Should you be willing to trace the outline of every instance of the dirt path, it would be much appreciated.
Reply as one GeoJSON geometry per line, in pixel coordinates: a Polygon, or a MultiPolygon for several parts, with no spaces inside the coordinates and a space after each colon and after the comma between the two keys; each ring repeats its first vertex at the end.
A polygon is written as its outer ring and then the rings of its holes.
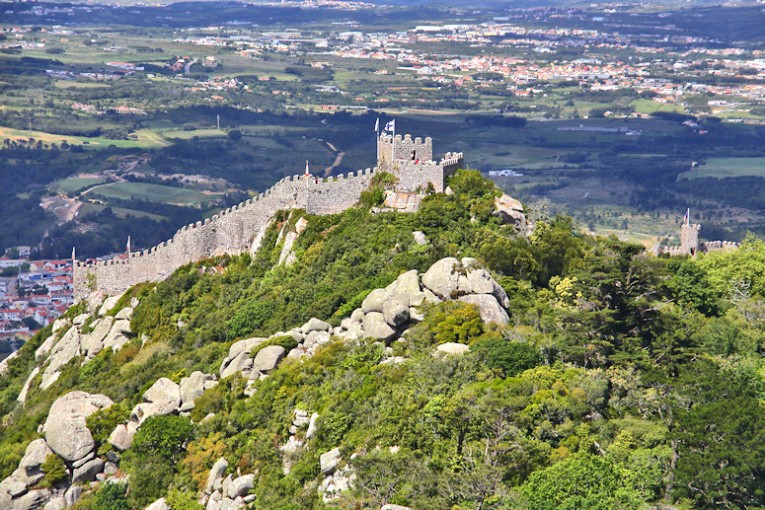
{"type": "Polygon", "coordinates": [[[77,198],[71,199],[60,196],[48,197],[43,198],[40,205],[44,209],[53,213],[57,220],[57,224],[62,224],[73,220],[77,215],[82,204],[77,198]]]}
{"type": "Polygon", "coordinates": [[[336,154],[336,156],[331,166],[325,168],[324,172],[324,176],[328,177],[332,174],[333,170],[341,164],[343,159],[345,155],[345,151],[339,151],[331,142],[325,141],[325,143],[330,150],[336,154]]]}

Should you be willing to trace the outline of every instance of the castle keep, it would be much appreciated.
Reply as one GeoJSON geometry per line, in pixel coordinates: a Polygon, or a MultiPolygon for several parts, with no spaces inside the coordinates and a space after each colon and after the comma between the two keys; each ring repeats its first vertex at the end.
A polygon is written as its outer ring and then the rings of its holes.
{"type": "Polygon", "coordinates": [[[423,192],[431,186],[436,192],[443,192],[446,178],[463,165],[463,153],[448,153],[438,162],[432,160],[432,141],[429,137],[423,140],[406,135],[393,137],[383,134],[378,140],[378,166],[342,176],[320,179],[306,173],[282,179],[264,193],[223,211],[208,219],[183,227],[169,240],[149,249],[129,254],[129,258],[119,258],[103,261],[74,262],[75,298],[82,298],[95,289],[110,295],[119,294],[137,283],[163,280],[179,267],[192,262],[223,254],[239,254],[258,251],[258,241],[275,212],[285,209],[305,209],[308,214],[322,215],[341,212],[356,204],[362,191],[368,188],[373,175],[378,170],[394,173],[399,181],[395,190],[403,192],[423,192]]]}
{"type": "Polygon", "coordinates": [[[377,169],[394,174],[398,180],[396,191],[405,193],[425,190],[430,183],[436,192],[443,192],[446,178],[454,173],[463,163],[463,153],[448,153],[438,162],[432,160],[432,140],[429,136],[423,140],[418,137],[413,139],[408,134],[403,137],[399,135],[393,136],[386,134],[381,134],[378,140],[377,157],[378,162],[377,169]]]}

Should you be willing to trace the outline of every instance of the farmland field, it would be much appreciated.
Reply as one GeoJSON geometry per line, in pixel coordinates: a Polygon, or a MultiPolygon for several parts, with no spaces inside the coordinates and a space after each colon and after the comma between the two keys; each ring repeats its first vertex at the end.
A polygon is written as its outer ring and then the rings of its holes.
{"type": "Polygon", "coordinates": [[[204,138],[227,137],[226,132],[218,129],[205,129],[187,130],[178,129],[174,130],[161,131],[161,135],[169,139],[192,139],[196,137],[200,138],[204,138]]]}
{"type": "Polygon", "coordinates": [[[169,146],[171,144],[158,134],[145,128],[130,134],[128,140],[112,139],[100,137],[90,137],[52,134],[40,131],[17,129],[0,126],[0,141],[6,140],[17,141],[27,141],[31,138],[48,144],[61,144],[65,142],[71,145],[85,145],[91,148],[104,148],[113,146],[120,148],[153,148],[169,146]]]}
{"type": "Polygon", "coordinates": [[[78,192],[88,188],[105,182],[105,178],[93,177],[75,177],[56,182],[52,189],[59,192],[68,193],[78,192]]]}
{"type": "Polygon", "coordinates": [[[202,205],[219,199],[222,195],[218,193],[205,193],[188,189],[148,183],[137,183],[123,182],[94,187],[90,192],[94,195],[125,200],[135,199],[161,203],[167,203],[183,205],[202,205]]]}
{"type": "Polygon", "coordinates": [[[751,176],[756,177],[765,177],[765,157],[714,157],[708,159],[704,164],[686,173],[681,175],[681,179],[692,179],[709,177],[714,178],[739,177],[751,176]]]}
{"type": "Polygon", "coordinates": [[[109,206],[98,204],[85,203],[81,206],[80,213],[84,215],[88,213],[99,213],[108,208],[111,209],[115,216],[119,218],[126,218],[130,216],[135,217],[144,217],[156,221],[163,221],[168,219],[164,216],[134,209],[119,207],[109,206]]]}

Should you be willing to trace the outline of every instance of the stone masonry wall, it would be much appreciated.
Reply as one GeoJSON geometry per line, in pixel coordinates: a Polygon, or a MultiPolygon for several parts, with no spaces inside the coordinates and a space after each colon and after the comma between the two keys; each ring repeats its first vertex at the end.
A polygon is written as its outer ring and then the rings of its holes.
{"type": "Polygon", "coordinates": [[[382,134],[378,141],[378,167],[385,165],[389,165],[395,161],[413,161],[418,160],[422,162],[428,162],[433,160],[432,140],[429,136],[423,140],[418,137],[413,139],[408,133],[404,136],[396,135],[395,140],[395,154],[393,154],[394,146],[392,135],[382,134]]]}
{"type": "Polygon", "coordinates": [[[396,161],[390,171],[399,179],[395,190],[403,192],[413,192],[421,188],[421,192],[427,187],[428,183],[432,184],[435,191],[440,193],[444,191],[446,178],[450,176],[459,168],[463,166],[463,153],[447,153],[440,162],[428,161],[414,162],[416,161],[396,161]]]}
{"type": "Polygon", "coordinates": [[[225,210],[209,219],[183,227],[169,240],[148,250],[132,253],[129,259],[114,259],[90,263],[76,262],[74,269],[75,298],[83,298],[95,288],[113,296],[138,283],[163,280],[180,266],[209,257],[225,254],[239,254],[247,252],[267,226],[269,220],[278,210],[303,208],[310,214],[333,214],[346,210],[357,202],[362,191],[368,188],[372,176],[377,169],[392,172],[398,177],[397,191],[410,193],[424,191],[431,183],[436,192],[443,192],[446,178],[463,165],[463,153],[448,153],[438,162],[432,161],[432,139],[396,135],[394,155],[394,137],[384,134],[378,139],[378,167],[334,178],[322,179],[302,175],[284,178],[263,194],[225,210]]]}
{"type": "Polygon", "coordinates": [[[361,192],[368,187],[375,169],[368,169],[336,178],[320,179],[310,176],[294,176],[283,179],[261,195],[225,210],[209,219],[191,224],[178,230],[173,238],[150,249],[132,253],[130,259],[115,259],[91,263],[77,262],[74,268],[75,298],[83,298],[95,288],[111,295],[119,294],[137,283],[163,280],[179,267],[185,264],[221,254],[240,254],[248,251],[255,236],[265,228],[270,218],[280,209],[303,208],[310,214],[331,214],[343,211],[356,203],[361,192]]]}

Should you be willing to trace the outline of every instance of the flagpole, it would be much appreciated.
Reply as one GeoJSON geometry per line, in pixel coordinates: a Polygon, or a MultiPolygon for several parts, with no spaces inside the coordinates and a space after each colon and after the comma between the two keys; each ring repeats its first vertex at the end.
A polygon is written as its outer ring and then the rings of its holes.
{"type": "Polygon", "coordinates": [[[76,261],[76,257],[75,246],[73,246],[72,255],[72,287],[73,297],[75,296],[76,292],[75,268],[76,261]]]}
{"type": "Polygon", "coordinates": [[[393,124],[393,128],[392,132],[393,138],[392,145],[391,164],[391,168],[393,168],[395,160],[396,160],[395,155],[395,147],[396,131],[396,127],[395,120],[394,118],[393,124]]]}

